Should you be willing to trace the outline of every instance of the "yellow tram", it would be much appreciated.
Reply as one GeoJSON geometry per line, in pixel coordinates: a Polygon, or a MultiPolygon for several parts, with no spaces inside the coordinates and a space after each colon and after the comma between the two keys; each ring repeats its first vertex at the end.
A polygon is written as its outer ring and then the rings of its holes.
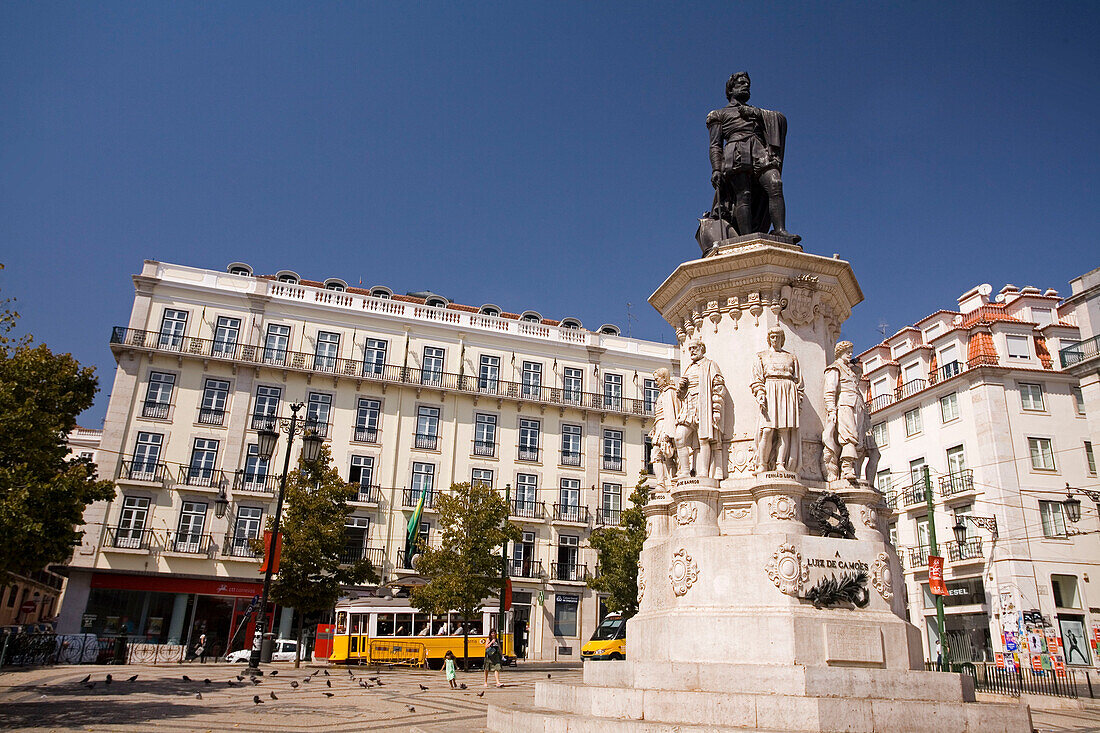
{"type": "MultiPolygon", "coordinates": [[[[497,627],[498,610],[488,607],[481,608],[469,621],[467,630],[459,613],[425,614],[412,607],[407,598],[360,598],[343,600],[336,604],[332,651],[328,661],[340,664],[396,664],[439,668],[447,651],[451,651],[460,661],[463,656],[464,632],[469,631],[469,658],[479,663],[483,661],[489,630],[497,627]]],[[[501,638],[501,647],[506,660],[514,657],[512,633],[504,633],[501,638]]],[[[506,614],[504,629],[511,628],[511,612],[506,614]]]]}

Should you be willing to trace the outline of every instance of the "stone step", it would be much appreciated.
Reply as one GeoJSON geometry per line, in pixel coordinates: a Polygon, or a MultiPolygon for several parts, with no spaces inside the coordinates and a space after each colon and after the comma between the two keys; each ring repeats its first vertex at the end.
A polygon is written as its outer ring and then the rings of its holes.
{"type": "MultiPolygon", "coordinates": [[[[491,704],[488,708],[487,730],[496,733],[717,733],[744,733],[746,729],[721,726],[661,723],[649,721],[600,718],[550,710],[514,707],[504,708],[491,704]]],[[[788,731],[756,729],[757,733],[788,733],[788,731]]]]}
{"type": "Polygon", "coordinates": [[[536,683],[535,705],[541,709],[557,711],[581,720],[628,721],[650,725],[699,726],[699,730],[742,730],[827,731],[831,733],[920,732],[930,730],[1028,733],[1031,729],[1028,708],[1018,704],[973,703],[857,697],[834,697],[602,687],[574,684],[536,683]]]}

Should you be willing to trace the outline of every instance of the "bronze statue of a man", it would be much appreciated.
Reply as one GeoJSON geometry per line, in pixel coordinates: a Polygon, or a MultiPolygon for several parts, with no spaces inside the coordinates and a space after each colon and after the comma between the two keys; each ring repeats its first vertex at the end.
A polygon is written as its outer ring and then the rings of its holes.
{"type": "Polygon", "coordinates": [[[710,142],[711,182],[715,190],[713,218],[728,219],[731,211],[738,234],[769,233],[790,238],[797,243],[801,238],[786,231],[785,210],[781,176],[786,132],[786,118],[779,112],[753,107],[747,104],[750,97],[750,79],[747,72],[735,72],[726,83],[727,107],[709,112],[707,119],[710,142]]]}

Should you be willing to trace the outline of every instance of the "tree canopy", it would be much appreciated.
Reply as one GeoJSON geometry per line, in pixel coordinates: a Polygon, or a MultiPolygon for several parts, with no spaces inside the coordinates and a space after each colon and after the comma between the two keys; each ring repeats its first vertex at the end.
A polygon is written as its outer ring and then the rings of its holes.
{"type": "Polygon", "coordinates": [[[589,587],[605,596],[604,601],[609,610],[621,612],[628,619],[638,611],[637,588],[638,562],[645,536],[645,519],[641,509],[648,503],[649,492],[646,483],[647,474],[643,472],[629,499],[633,506],[620,512],[620,527],[599,527],[592,532],[589,542],[598,553],[599,573],[587,581],[589,587]]]}
{"type": "Polygon", "coordinates": [[[416,571],[428,581],[426,585],[412,589],[411,604],[423,612],[440,614],[454,610],[464,618],[463,667],[468,666],[468,621],[477,614],[486,599],[502,591],[502,559],[499,551],[505,540],[516,541],[521,537],[520,529],[508,521],[509,513],[505,499],[482,482],[453,484],[449,493],[442,493],[438,500],[439,524],[442,540],[439,547],[422,549],[414,564],[416,571]]]}
{"type": "Polygon", "coordinates": [[[66,435],[75,428],[77,415],[92,405],[98,384],[92,367],[83,367],[69,354],[56,354],[43,344],[34,344],[32,337],[11,338],[19,314],[10,309],[10,301],[0,302],[0,572],[26,573],[69,559],[73,548],[81,542],[84,509],[93,502],[114,498],[114,482],[97,480],[95,464],[85,459],[67,457],[66,435]]]}

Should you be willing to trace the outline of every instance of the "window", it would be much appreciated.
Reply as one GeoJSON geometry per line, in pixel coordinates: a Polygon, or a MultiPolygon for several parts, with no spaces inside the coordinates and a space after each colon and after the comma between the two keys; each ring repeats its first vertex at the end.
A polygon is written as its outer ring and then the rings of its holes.
{"type": "Polygon", "coordinates": [[[478,383],[478,387],[480,391],[497,394],[500,368],[500,357],[489,355],[481,355],[480,360],[478,383]]]}
{"type": "Polygon", "coordinates": [[[512,562],[510,574],[521,577],[534,577],[536,568],[533,564],[535,555],[535,532],[522,532],[521,542],[513,543],[512,562]]]}
{"type": "Polygon", "coordinates": [[[891,351],[892,357],[896,359],[899,356],[905,353],[909,348],[909,343],[907,340],[899,343],[891,347],[891,351]]]}
{"type": "Polygon", "coordinates": [[[623,433],[619,430],[603,430],[603,468],[606,470],[622,470],[622,443],[623,433]]]}
{"type": "Polygon", "coordinates": [[[1097,474],[1096,460],[1095,459],[1092,442],[1088,441],[1084,441],[1084,448],[1088,472],[1093,475],[1097,474]]]}
{"type": "Polygon", "coordinates": [[[417,431],[415,437],[415,447],[434,450],[437,446],[440,411],[439,407],[419,406],[417,416],[417,431]]]}
{"type": "Polygon", "coordinates": [[[116,534],[115,546],[122,547],[138,548],[142,546],[142,538],[148,518],[150,500],[145,497],[126,496],[124,500],[120,514],[116,534]]]}
{"type": "Polygon", "coordinates": [[[343,292],[346,291],[346,287],[342,284],[338,282],[326,282],[324,287],[327,290],[339,292],[343,292]]]}
{"type": "Polygon", "coordinates": [[[354,455],[351,458],[351,463],[349,471],[349,483],[353,484],[357,484],[361,487],[368,488],[372,485],[374,458],[370,456],[354,455]]]}
{"type": "Polygon", "coordinates": [[[263,508],[255,507],[238,506],[231,547],[231,554],[238,556],[251,557],[258,555],[251,549],[251,540],[259,538],[262,526],[263,508]]]}
{"type": "Polygon", "coordinates": [[[1052,313],[1051,309],[1045,308],[1041,308],[1031,307],[1031,319],[1040,326],[1050,325],[1052,322],[1052,313]]]}
{"type": "Polygon", "coordinates": [[[582,401],[583,387],[583,371],[581,368],[569,367],[564,367],[563,372],[563,400],[569,403],[578,404],[582,401]]]}
{"type": "Polygon", "coordinates": [[[164,419],[168,417],[175,380],[175,374],[156,372],[151,371],[145,399],[142,411],[142,417],[160,419],[164,419]]]}
{"type": "Polygon", "coordinates": [[[192,452],[187,472],[187,484],[195,486],[213,486],[215,482],[215,467],[219,442],[215,440],[200,438],[195,438],[192,452]]]}
{"type": "Polygon", "coordinates": [[[1029,451],[1031,459],[1032,468],[1036,470],[1055,470],[1056,466],[1053,458],[1052,441],[1048,438],[1037,438],[1029,437],[1028,440],[1029,451]]]}
{"type": "Polygon", "coordinates": [[[643,383],[644,409],[647,413],[651,413],[661,391],[657,388],[655,380],[646,377],[643,383]]]}
{"type": "Polygon", "coordinates": [[[298,279],[296,276],[289,274],[279,274],[276,279],[280,282],[291,284],[298,284],[298,279]]]}
{"type": "Polygon", "coordinates": [[[622,375],[618,374],[604,374],[604,409],[617,410],[622,410],[622,375]]]}
{"type": "Polygon", "coordinates": [[[239,337],[241,322],[240,318],[224,317],[217,318],[212,349],[212,354],[217,356],[234,357],[239,337]]]}
{"type": "Polygon", "coordinates": [[[1022,406],[1023,410],[1044,410],[1043,390],[1041,384],[1032,384],[1023,383],[1019,384],[1022,406]]]}
{"type": "Polygon", "coordinates": [[[922,422],[920,408],[916,408],[906,412],[904,416],[906,432],[907,438],[920,433],[922,430],[922,422]]]}
{"type": "Polygon", "coordinates": [[[520,320],[525,322],[538,323],[542,321],[541,317],[537,312],[529,311],[522,314],[520,320]]]}
{"type": "Polygon", "coordinates": [[[501,312],[500,308],[492,305],[485,305],[481,307],[480,312],[483,315],[495,317],[499,317],[501,312]]]}
{"type": "Polygon", "coordinates": [[[269,324],[265,340],[264,361],[269,364],[280,365],[285,365],[290,334],[290,326],[278,324],[269,324]]]}
{"type": "Polygon", "coordinates": [[[872,398],[877,397],[891,393],[888,382],[888,377],[883,377],[875,380],[872,384],[872,398]]]}
{"type": "Polygon", "coordinates": [[[581,328],[580,322],[574,319],[568,318],[563,320],[559,324],[561,328],[566,329],[573,330],[577,330],[581,328]]]}
{"type": "Polygon", "coordinates": [[[942,321],[937,323],[933,324],[924,330],[924,341],[928,343],[943,331],[943,325],[942,321]]]}
{"type": "Polygon", "coordinates": [[[1030,359],[1029,338],[1025,336],[1013,335],[1007,335],[1006,337],[1008,356],[1011,359],[1030,359]]]}
{"type": "Polygon", "coordinates": [[[910,481],[912,485],[923,485],[924,479],[924,473],[926,465],[924,457],[910,461],[910,481]]]}
{"type": "Polygon", "coordinates": [[[264,428],[275,429],[281,396],[281,387],[258,386],[257,390],[252,422],[252,429],[259,430],[264,428]]]}
{"type": "Polygon", "coordinates": [[[412,485],[414,496],[418,498],[422,491],[427,497],[432,493],[434,485],[434,477],[435,465],[429,463],[413,462],[412,485]]]}
{"type": "Polygon", "coordinates": [[[376,288],[371,290],[371,296],[376,298],[385,299],[391,299],[392,293],[388,289],[384,288],[376,288]]]}
{"type": "Polygon", "coordinates": [[[1055,574],[1051,576],[1051,580],[1054,602],[1056,607],[1061,608],[1080,609],[1082,605],[1080,596],[1078,592],[1077,576],[1055,574]]]}
{"type": "Polygon", "coordinates": [[[424,302],[428,307],[439,308],[446,308],[447,304],[447,301],[441,298],[429,298],[424,302]]]}
{"type": "Polygon", "coordinates": [[[480,484],[488,488],[492,488],[493,484],[493,471],[489,469],[474,468],[476,469],[472,469],[471,478],[471,484],[480,484]]]}
{"type": "Polygon", "coordinates": [[[875,441],[876,446],[881,447],[888,445],[888,431],[886,421],[885,421],[872,425],[872,435],[875,441]]]}
{"type": "Polygon", "coordinates": [[[364,550],[368,547],[370,521],[369,517],[349,516],[345,518],[344,533],[346,547],[341,561],[347,563],[354,563],[364,558],[365,554],[364,550]]]}
{"type": "Polygon", "coordinates": [[[894,522],[889,524],[888,531],[890,543],[896,547],[898,539],[897,533],[898,531],[896,522],[894,522]]]}
{"type": "Polygon", "coordinates": [[[517,475],[517,489],[516,500],[520,508],[526,507],[533,509],[534,505],[537,501],[537,489],[538,477],[534,474],[525,474],[521,473],[517,475]]]}
{"type": "Polygon", "coordinates": [[[930,543],[929,534],[929,521],[927,516],[916,518],[915,523],[917,543],[920,548],[928,548],[930,543]]]}
{"type": "Polygon", "coordinates": [[[183,501],[174,547],[176,552],[199,552],[208,507],[207,503],[183,501]]]}
{"type": "Polygon", "coordinates": [[[163,349],[178,350],[182,348],[182,342],[185,332],[188,315],[187,311],[166,308],[163,313],[159,341],[159,348],[163,349]]]}
{"type": "Polygon", "coordinates": [[[578,618],[579,596],[571,594],[555,594],[554,621],[554,635],[560,637],[578,637],[578,618]]]}
{"type": "Polygon", "coordinates": [[[258,444],[248,444],[243,480],[245,490],[260,491],[264,490],[269,471],[269,460],[259,456],[258,444]]]}
{"type": "Polygon", "coordinates": [[[475,422],[474,456],[493,457],[495,453],[497,421],[497,416],[489,414],[476,414],[475,422]]]}
{"type": "Polygon", "coordinates": [[[889,469],[884,469],[877,472],[876,476],[875,487],[881,492],[885,492],[891,490],[891,473],[889,469]]]}
{"type": "Polygon", "coordinates": [[[1063,512],[1063,504],[1059,501],[1044,501],[1040,500],[1039,506],[1044,536],[1050,538],[1063,538],[1068,536],[1065,518],[1063,512]]]}
{"type": "Polygon", "coordinates": [[[519,448],[518,459],[526,461],[537,461],[539,452],[539,440],[540,424],[538,420],[530,419],[520,419],[519,424],[519,448]]]}
{"type": "Polygon", "coordinates": [[[582,436],[582,429],[580,425],[563,424],[561,427],[561,461],[563,465],[570,466],[581,466],[582,436]]]}
{"type": "Polygon", "coordinates": [[[540,398],[541,390],[542,364],[536,362],[524,361],[522,364],[522,395],[527,398],[536,399],[540,398]]]}
{"type": "Polygon", "coordinates": [[[383,375],[388,343],[382,340],[367,338],[365,347],[363,369],[363,375],[383,375]]]}
{"type": "Polygon", "coordinates": [[[622,485],[614,483],[603,483],[602,488],[602,496],[601,507],[604,523],[615,525],[619,524],[622,496],[622,485]]]}
{"type": "Polygon", "coordinates": [[[359,398],[357,407],[354,437],[354,441],[361,442],[374,443],[378,442],[378,426],[380,415],[380,399],[359,398]]]}
{"type": "Polygon", "coordinates": [[[942,422],[946,423],[954,420],[959,417],[959,411],[957,397],[957,393],[951,393],[942,397],[939,400],[942,422]]]}
{"type": "Polygon", "coordinates": [[[1076,412],[1079,415],[1086,415],[1083,393],[1080,387],[1070,387],[1073,395],[1076,412]]]}
{"type": "Polygon", "coordinates": [[[339,349],[340,333],[319,331],[318,333],[315,350],[314,369],[329,372],[335,371],[339,349]]]}
{"type": "Polygon", "coordinates": [[[421,376],[421,383],[426,384],[441,385],[442,379],[445,351],[443,348],[433,347],[425,347],[423,355],[423,364],[421,376]]]}
{"type": "Polygon", "coordinates": [[[149,432],[138,432],[133,459],[130,478],[140,480],[155,480],[157,472],[160,453],[163,442],[163,435],[149,432]]]}
{"type": "Polygon", "coordinates": [[[198,423],[209,425],[223,425],[228,398],[229,382],[225,380],[213,379],[205,379],[203,393],[200,405],[198,423]]]}
{"type": "Polygon", "coordinates": [[[251,276],[252,273],[249,267],[245,266],[234,265],[229,268],[229,274],[240,276],[251,276]]]}
{"type": "Polygon", "coordinates": [[[555,578],[561,580],[582,580],[583,578],[577,563],[578,557],[578,537],[571,535],[560,535],[558,547],[558,566],[555,578]]]}
{"type": "Polygon", "coordinates": [[[960,445],[950,448],[946,451],[947,467],[951,478],[960,477],[966,469],[964,446],[960,445]]]}
{"type": "Polygon", "coordinates": [[[923,369],[922,365],[919,361],[906,365],[903,369],[903,383],[906,384],[917,382],[923,379],[923,369]]]}
{"type": "Polygon", "coordinates": [[[958,351],[956,344],[951,344],[939,350],[938,355],[939,370],[941,378],[948,378],[959,374],[961,370],[961,366],[959,362],[958,351]]]}
{"type": "Polygon", "coordinates": [[[311,393],[309,393],[305,418],[307,427],[316,430],[321,437],[327,437],[329,428],[332,402],[332,395],[325,393],[311,393]]]}
{"type": "Polygon", "coordinates": [[[560,479],[559,502],[559,518],[568,521],[583,521],[580,503],[580,481],[576,479],[560,479]]]}

